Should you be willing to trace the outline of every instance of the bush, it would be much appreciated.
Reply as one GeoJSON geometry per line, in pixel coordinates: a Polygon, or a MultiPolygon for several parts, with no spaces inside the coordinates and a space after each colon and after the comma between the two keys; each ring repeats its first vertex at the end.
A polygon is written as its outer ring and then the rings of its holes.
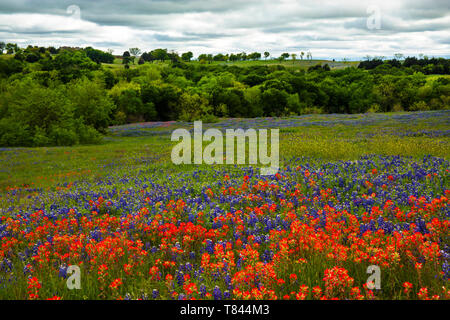
{"type": "Polygon", "coordinates": [[[100,83],[95,81],[90,81],[85,78],[70,84],[67,88],[67,96],[73,106],[75,118],[84,118],[84,123],[100,131],[105,132],[105,130],[111,122],[110,115],[115,106],[111,98],[107,95],[106,91],[100,83]]]}
{"type": "Polygon", "coordinates": [[[27,146],[32,146],[33,144],[31,137],[30,131],[28,126],[22,124],[17,122],[10,118],[4,118],[0,120],[0,147],[27,146]]]}
{"type": "Polygon", "coordinates": [[[149,102],[143,105],[143,114],[146,122],[147,121],[153,121],[157,120],[158,115],[154,104],[153,102],[149,102]]]}
{"type": "Polygon", "coordinates": [[[414,102],[414,104],[410,107],[410,111],[426,111],[430,110],[430,109],[427,103],[423,101],[416,101],[418,102],[414,102]]]}
{"type": "Polygon", "coordinates": [[[74,130],[65,128],[66,127],[53,126],[49,131],[49,136],[53,145],[62,146],[71,146],[79,143],[79,140],[77,135],[75,131],[74,130]]]}
{"type": "Polygon", "coordinates": [[[262,95],[263,106],[265,115],[274,116],[281,116],[285,111],[287,106],[287,102],[288,94],[284,91],[274,88],[270,88],[263,92],[262,95]]]}
{"type": "Polygon", "coordinates": [[[44,129],[39,127],[36,127],[33,139],[33,146],[40,147],[44,146],[48,146],[52,144],[52,143],[49,137],[48,138],[44,129]]]}
{"type": "Polygon", "coordinates": [[[179,119],[183,121],[190,121],[201,120],[207,122],[212,122],[215,118],[212,114],[212,107],[208,104],[208,100],[202,97],[197,94],[190,95],[189,93],[184,93],[180,96],[179,103],[180,113],[179,119]]]}
{"type": "Polygon", "coordinates": [[[57,145],[68,146],[80,143],[99,143],[101,136],[91,123],[102,120],[102,112],[106,113],[106,117],[99,127],[104,129],[109,123],[108,114],[113,103],[107,101],[107,96],[96,88],[95,84],[84,82],[80,85],[76,83],[67,90],[65,87],[47,88],[40,85],[31,79],[27,78],[23,80],[18,80],[2,89],[3,99],[0,100],[0,146],[50,146],[57,145]],[[88,122],[84,121],[85,117],[89,118],[88,122]]]}
{"type": "Polygon", "coordinates": [[[368,110],[365,112],[370,113],[375,113],[380,112],[380,108],[381,109],[379,105],[377,104],[372,104],[368,110]]]}
{"type": "Polygon", "coordinates": [[[121,111],[117,111],[114,116],[114,124],[117,125],[121,125],[126,123],[127,117],[125,113],[121,111]]]}
{"type": "Polygon", "coordinates": [[[301,112],[302,115],[307,114],[322,114],[324,113],[322,109],[318,107],[306,107],[302,109],[301,112]]]}
{"type": "Polygon", "coordinates": [[[23,68],[23,63],[15,59],[7,58],[9,59],[2,59],[4,58],[0,59],[0,78],[3,77],[8,77],[14,74],[16,74],[22,72],[23,68]]]}
{"type": "Polygon", "coordinates": [[[102,140],[102,135],[96,130],[93,127],[86,125],[80,121],[79,122],[76,129],[80,145],[81,144],[97,144],[101,142],[102,140]]]}

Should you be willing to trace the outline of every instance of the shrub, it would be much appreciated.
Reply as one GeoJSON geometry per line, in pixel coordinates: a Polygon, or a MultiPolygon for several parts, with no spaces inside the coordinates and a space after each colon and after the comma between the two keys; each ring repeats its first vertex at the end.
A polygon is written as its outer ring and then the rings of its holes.
{"type": "Polygon", "coordinates": [[[114,104],[111,98],[106,93],[106,91],[100,83],[95,81],[90,81],[85,78],[70,84],[67,89],[67,96],[73,106],[75,118],[83,118],[85,123],[86,124],[91,126],[100,131],[105,132],[105,130],[111,122],[109,115],[114,108],[114,104]]]}
{"type": "Polygon", "coordinates": [[[75,83],[68,90],[64,87],[46,88],[29,78],[18,80],[2,89],[3,97],[0,101],[0,146],[48,146],[57,145],[68,146],[80,143],[99,143],[101,134],[93,127],[97,124],[101,128],[106,128],[110,121],[108,114],[112,105],[107,96],[93,84],[90,88],[88,82],[75,83]],[[86,117],[90,120],[85,121],[86,117]],[[99,123],[103,118],[103,122],[99,123]]]}
{"type": "Polygon", "coordinates": [[[44,146],[48,146],[52,144],[52,143],[49,137],[47,137],[47,135],[44,129],[36,126],[35,131],[33,138],[33,146],[40,147],[44,146]]]}
{"type": "Polygon", "coordinates": [[[71,146],[79,143],[79,139],[75,131],[72,129],[64,128],[66,127],[53,126],[49,131],[49,136],[53,145],[64,146],[71,146]]]}
{"type": "Polygon", "coordinates": [[[84,124],[83,122],[79,121],[79,122],[76,129],[80,145],[81,144],[97,144],[101,142],[102,138],[101,134],[94,128],[90,126],[84,124]]]}
{"type": "Polygon", "coordinates": [[[410,111],[426,111],[430,110],[430,109],[427,103],[423,101],[417,101],[410,107],[410,111]]]}
{"type": "Polygon", "coordinates": [[[191,95],[186,92],[180,96],[179,103],[180,112],[181,112],[179,119],[183,121],[188,121],[201,120],[207,122],[212,122],[215,118],[212,114],[212,107],[208,104],[208,100],[196,94],[191,95]]]}
{"type": "Polygon", "coordinates": [[[4,118],[0,120],[0,147],[27,146],[32,146],[33,144],[29,128],[28,126],[17,122],[10,118],[4,118]]]}

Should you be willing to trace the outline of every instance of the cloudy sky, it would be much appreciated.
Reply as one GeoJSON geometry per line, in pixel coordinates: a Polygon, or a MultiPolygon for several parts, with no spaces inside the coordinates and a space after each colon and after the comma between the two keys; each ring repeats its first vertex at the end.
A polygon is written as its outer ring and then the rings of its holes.
{"type": "Polygon", "coordinates": [[[0,0],[0,41],[18,43],[22,48],[30,44],[44,46],[92,46],[102,49],[113,49],[116,55],[131,47],[138,47],[146,51],[160,47],[179,52],[192,51],[195,56],[202,53],[269,51],[274,57],[283,52],[311,51],[313,58],[340,58],[357,59],[367,55],[389,57],[396,53],[415,55],[422,53],[429,56],[441,56],[450,57],[450,0],[444,0],[292,0],[88,0],[0,0]]]}

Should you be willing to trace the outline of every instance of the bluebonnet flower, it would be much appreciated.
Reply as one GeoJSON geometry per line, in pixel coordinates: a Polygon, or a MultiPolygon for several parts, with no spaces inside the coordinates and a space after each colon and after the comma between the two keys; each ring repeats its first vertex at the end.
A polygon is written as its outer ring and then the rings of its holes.
{"type": "Polygon", "coordinates": [[[213,291],[213,294],[214,300],[222,300],[222,293],[219,287],[217,286],[216,285],[213,291]]]}

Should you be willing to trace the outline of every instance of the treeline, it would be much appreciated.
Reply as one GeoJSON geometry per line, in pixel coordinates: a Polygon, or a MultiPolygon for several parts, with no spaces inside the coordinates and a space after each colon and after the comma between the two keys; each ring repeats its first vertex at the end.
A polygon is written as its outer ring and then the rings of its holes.
{"type": "Polygon", "coordinates": [[[102,65],[99,60],[102,55],[92,55],[92,48],[73,50],[61,50],[56,53],[34,47],[23,51],[23,55],[39,52],[39,59],[32,62],[27,59],[0,56],[0,146],[41,146],[97,143],[109,125],[155,120],[214,121],[219,117],[245,117],[284,116],[314,113],[356,113],[445,109],[450,105],[450,82],[448,77],[435,77],[431,79],[411,67],[393,65],[385,63],[369,70],[351,67],[332,71],[328,65],[317,65],[305,70],[294,69],[275,64],[241,67],[236,65],[191,63],[178,59],[145,62],[132,68],[125,68],[119,65],[102,65]]]}
{"type": "Polygon", "coordinates": [[[442,58],[430,58],[426,57],[418,59],[415,57],[408,57],[401,61],[396,59],[388,60],[383,60],[379,58],[370,59],[360,62],[358,67],[362,69],[371,70],[379,67],[379,69],[386,68],[388,71],[391,67],[400,68],[409,68],[415,72],[420,72],[428,75],[431,74],[450,74],[450,60],[442,58]]]}
{"type": "MultiPolygon", "coordinates": [[[[173,51],[167,51],[167,49],[158,48],[148,52],[143,52],[141,55],[141,50],[137,48],[130,48],[130,50],[124,52],[122,56],[123,60],[123,64],[127,65],[133,61],[136,56],[140,55],[138,62],[140,64],[147,62],[171,60],[169,61],[173,62],[181,61],[186,62],[190,62],[194,56],[191,50],[180,55],[173,51]]],[[[269,58],[271,54],[267,51],[263,53],[255,52],[247,54],[246,52],[234,53],[219,53],[215,55],[211,54],[200,54],[197,59],[201,63],[210,63],[214,61],[219,62],[227,62],[246,61],[250,60],[254,61],[262,59],[263,54],[265,59],[269,58]]],[[[290,58],[295,61],[299,56],[302,60],[306,53],[301,51],[300,54],[292,53],[283,53],[275,60],[282,61],[290,58]]],[[[307,51],[306,56],[307,59],[312,59],[312,53],[307,51]]]]}
{"type": "Polygon", "coordinates": [[[62,47],[57,49],[54,47],[43,47],[33,46],[29,45],[27,48],[23,49],[19,48],[16,44],[7,43],[0,42],[0,55],[2,55],[6,49],[6,54],[13,55],[15,60],[24,61],[32,63],[42,60],[51,59],[52,55],[56,55],[63,51],[84,51],[89,58],[93,61],[97,63],[113,63],[115,59],[111,52],[104,52],[100,50],[91,47],[87,47],[83,49],[79,48],[62,47]]]}

